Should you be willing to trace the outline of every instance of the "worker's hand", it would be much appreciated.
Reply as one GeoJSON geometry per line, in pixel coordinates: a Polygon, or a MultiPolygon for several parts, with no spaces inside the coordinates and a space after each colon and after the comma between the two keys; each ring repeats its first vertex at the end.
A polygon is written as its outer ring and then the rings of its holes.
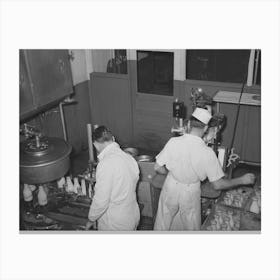
{"type": "Polygon", "coordinates": [[[247,185],[254,184],[256,176],[255,178],[255,175],[252,173],[248,173],[246,174],[241,177],[242,181],[243,184],[247,185]]]}
{"type": "Polygon", "coordinates": [[[88,221],[85,227],[85,230],[90,230],[92,227],[93,231],[95,229],[97,229],[96,221],[92,222],[93,221],[88,221]]]}

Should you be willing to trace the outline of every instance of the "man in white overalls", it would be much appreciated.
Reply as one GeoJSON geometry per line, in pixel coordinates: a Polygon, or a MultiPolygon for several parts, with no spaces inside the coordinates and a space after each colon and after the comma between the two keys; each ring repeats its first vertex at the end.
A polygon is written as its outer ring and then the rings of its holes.
{"type": "Polygon", "coordinates": [[[172,137],[167,143],[163,149],[156,157],[155,170],[162,175],[168,173],[163,186],[159,200],[158,209],[154,227],[154,230],[200,230],[201,222],[200,196],[201,192],[200,186],[200,182],[207,178],[213,185],[214,189],[225,189],[244,184],[252,184],[255,179],[254,174],[248,173],[240,177],[232,179],[224,179],[224,173],[217,157],[212,149],[206,145],[202,139],[208,129],[208,124],[212,116],[206,109],[196,108],[190,120],[190,133],[177,137],[172,137]]]}

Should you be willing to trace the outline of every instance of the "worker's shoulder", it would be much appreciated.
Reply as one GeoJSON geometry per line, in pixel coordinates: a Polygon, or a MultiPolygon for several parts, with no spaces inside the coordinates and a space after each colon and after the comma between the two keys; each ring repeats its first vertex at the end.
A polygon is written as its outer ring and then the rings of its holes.
{"type": "Polygon", "coordinates": [[[175,146],[179,145],[183,145],[185,146],[186,144],[191,146],[194,147],[203,149],[207,148],[207,147],[203,141],[200,137],[189,134],[183,134],[185,135],[170,138],[168,142],[168,145],[172,145],[175,146]]]}
{"type": "Polygon", "coordinates": [[[119,156],[115,154],[110,154],[106,156],[106,158],[105,156],[101,162],[106,165],[107,164],[111,164],[109,163],[115,162],[119,160],[119,156]]]}
{"type": "Polygon", "coordinates": [[[166,144],[169,145],[176,145],[184,140],[183,136],[177,136],[175,137],[171,137],[166,144]]]}
{"type": "Polygon", "coordinates": [[[102,165],[107,166],[116,166],[120,165],[125,161],[130,161],[134,160],[133,157],[126,153],[122,151],[118,151],[120,152],[110,154],[103,158],[102,162],[101,160],[102,165]]]}
{"type": "Polygon", "coordinates": [[[205,148],[204,146],[201,154],[201,156],[205,161],[209,162],[212,162],[213,164],[213,160],[216,161],[217,157],[215,153],[212,148],[205,145],[205,148]]]}

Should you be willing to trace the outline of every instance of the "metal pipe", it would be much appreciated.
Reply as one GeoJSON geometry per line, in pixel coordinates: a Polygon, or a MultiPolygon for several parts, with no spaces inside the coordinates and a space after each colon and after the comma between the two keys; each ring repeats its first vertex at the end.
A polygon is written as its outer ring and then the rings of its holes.
{"type": "Polygon", "coordinates": [[[89,156],[89,160],[90,162],[94,162],[93,148],[92,137],[92,126],[91,124],[87,124],[87,132],[88,140],[89,156]]]}
{"type": "Polygon", "coordinates": [[[248,68],[247,84],[247,86],[252,86],[253,76],[254,61],[255,55],[255,50],[251,50],[249,59],[248,68]]]}
{"type": "Polygon", "coordinates": [[[261,163],[248,161],[244,161],[240,160],[239,163],[240,164],[245,164],[253,166],[257,166],[260,167],[261,165],[261,163]]]}
{"type": "Polygon", "coordinates": [[[244,81],[242,86],[238,102],[238,106],[237,110],[236,115],[234,126],[233,135],[231,141],[230,147],[230,151],[232,150],[235,138],[237,128],[238,118],[239,118],[240,106],[242,104],[240,104],[244,89],[245,85],[245,81],[244,81]]]}
{"type": "Polygon", "coordinates": [[[59,108],[62,125],[64,138],[65,141],[69,141],[67,139],[67,135],[65,121],[63,109],[62,105],[63,107],[63,102],[60,102],[59,104],[59,108]]]}
{"type": "Polygon", "coordinates": [[[253,82],[254,86],[256,83],[257,76],[258,70],[258,65],[260,50],[256,50],[256,54],[255,65],[254,77],[253,82]]]}

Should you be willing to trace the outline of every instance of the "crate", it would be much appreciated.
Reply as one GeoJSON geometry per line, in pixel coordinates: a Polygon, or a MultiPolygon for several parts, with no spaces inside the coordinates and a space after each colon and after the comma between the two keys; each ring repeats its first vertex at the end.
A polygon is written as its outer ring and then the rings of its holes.
{"type": "MultiPolygon", "coordinates": [[[[257,196],[257,192],[259,192],[260,198],[261,201],[261,191],[260,187],[256,187],[258,188],[254,188],[254,190],[251,194],[247,201],[246,205],[245,206],[245,210],[249,212],[250,212],[250,210],[253,200],[253,198],[257,196]]],[[[255,215],[259,215],[260,217],[261,213],[261,206],[259,203],[258,205],[260,209],[260,213],[258,214],[255,215]]]]}
{"type": "Polygon", "coordinates": [[[220,197],[217,201],[218,204],[222,205],[236,209],[245,210],[245,208],[248,202],[248,200],[253,192],[253,188],[243,186],[236,189],[228,190],[229,191],[224,191],[220,197]],[[235,198],[241,197],[241,204],[239,205],[234,203],[234,199],[230,205],[226,198],[227,196],[227,194],[231,194],[232,197],[235,198]]]}
{"type": "Polygon", "coordinates": [[[241,214],[240,226],[240,230],[249,231],[260,231],[261,229],[261,217],[260,215],[245,211],[244,210],[241,214]]]}
{"type": "Polygon", "coordinates": [[[241,210],[225,206],[224,205],[214,204],[211,212],[206,219],[201,227],[201,230],[212,231],[219,231],[223,230],[230,231],[236,231],[240,230],[240,225],[241,215],[242,211],[241,210]],[[225,218],[225,217],[229,217],[230,213],[232,213],[232,217],[234,225],[231,229],[227,228],[228,229],[220,229],[222,228],[213,229],[211,226],[211,221],[214,220],[215,220],[215,215],[219,212],[217,211],[221,211],[222,213],[222,219],[224,222],[225,218]]]}

